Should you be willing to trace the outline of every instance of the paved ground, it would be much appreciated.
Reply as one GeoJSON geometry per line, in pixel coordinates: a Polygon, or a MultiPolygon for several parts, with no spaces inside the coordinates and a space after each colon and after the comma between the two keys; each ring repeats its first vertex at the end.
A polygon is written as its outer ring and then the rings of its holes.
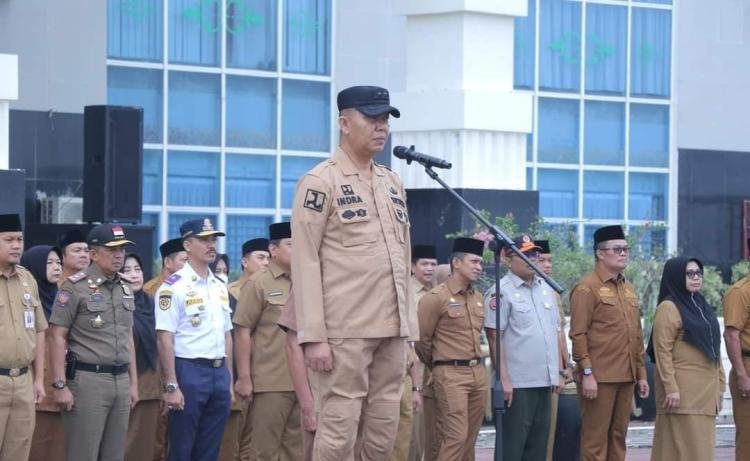
{"type": "MultiPolygon", "coordinates": [[[[650,461],[650,449],[653,438],[653,426],[650,422],[645,424],[633,422],[629,428],[627,442],[628,448],[627,461],[650,461]]],[[[716,461],[728,461],[734,459],[734,437],[735,429],[733,424],[717,424],[717,436],[716,461]]],[[[493,457],[493,449],[495,437],[494,428],[486,426],[481,430],[476,446],[476,461],[491,461],[493,457]]]]}

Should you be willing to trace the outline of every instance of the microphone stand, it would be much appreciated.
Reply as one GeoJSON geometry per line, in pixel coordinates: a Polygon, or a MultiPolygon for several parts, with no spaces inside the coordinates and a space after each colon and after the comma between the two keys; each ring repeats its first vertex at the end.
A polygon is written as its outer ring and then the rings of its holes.
{"type": "MultiPolygon", "coordinates": [[[[502,248],[506,247],[525,262],[553,289],[559,293],[563,292],[562,287],[546,274],[534,263],[529,260],[515,245],[514,241],[501,230],[482,216],[482,214],[462,197],[450,186],[442,180],[430,166],[425,166],[425,172],[445,189],[457,200],[461,203],[468,212],[478,219],[495,237],[495,244],[491,247],[494,255],[495,275],[495,294],[496,304],[501,300],[499,284],[500,280],[500,255],[502,248]]],[[[496,433],[494,461],[502,461],[503,455],[502,416],[505,411],[505,405],[503,389],[501,380],[500,355],[502,344],[499,332],[495,340],[496,366],[493,383],[492,398],[493,413],[496,433]]],[[[500,323],[500,310],[495,308],[495,322],[496,328],[500,323]]]]}

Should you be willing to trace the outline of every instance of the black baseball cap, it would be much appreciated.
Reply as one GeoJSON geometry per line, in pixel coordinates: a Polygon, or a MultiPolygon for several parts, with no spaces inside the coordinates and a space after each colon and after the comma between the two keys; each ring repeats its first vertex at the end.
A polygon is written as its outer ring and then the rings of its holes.
{"type": "Polygon", "coordinates": [[[180,233],[183,239],[190,237],[204,237],[213,235],[220,236],[225,236],[226,234],[220,231],[215,230],[211,221],[208,217],[201,219],[195,219],[184,222],[180,227],[180,233]]]}
{"type": "Polygon", "coordinates": [[[337,97],[338,110],[341,111],[345,109],[353,108],[367,116],[372,117],[377,117],[385,114],[389,114],[397,118],[400,118],[400,111],[396,108],[390,105],[389,93],[387,89],[375,86],[353,86],[340,91],[337,97]]]}
{"type": "Polygon", "coordinates": [[[126,239],[124,230],[120,225],[114,224],[100,224],[91,229],[87,238],[87,242],[89,246],[97,246],[116,247],[128,244],[134,244],[134,242],[126,239]]]}

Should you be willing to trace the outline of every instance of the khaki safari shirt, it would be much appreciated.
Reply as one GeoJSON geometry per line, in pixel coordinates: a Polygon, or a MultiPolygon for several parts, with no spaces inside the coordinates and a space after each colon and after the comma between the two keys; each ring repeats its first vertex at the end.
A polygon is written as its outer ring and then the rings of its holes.
{"type": "Polygon", "coordinates": [[[287,273],[275,262],[271,261],[269,266],[256,272],[242,288],[233,322],[238,326],[247,328],[251,331],[253,345],[251,361],[251,370],[254,392],[271,392],[294,391],[285,353],[285,333],[277,326],[282,310],[290,294],[291,281],[287,273]]]}
{"type": "Polygon", "coordinates": [[[0,275],[0,368],[21,368],[29,366],[35,360],[36,338],[38,333],[46,330],[48,326],[38,294],[37,284],[31,273],[21,266],[16,266],[11,276],[0,275]]]}
{"type": "Polygon", "coordinates": [[[371,181],[362,176],[344,151],[339,148],[332,157],[313,168],[298,183],[293,204],[291,223],[294,246],[292,269],[300,343],[326,341],[330,338],[366,338],[409,337],[413,340],[418,339],[416,314],[411,299],[410,268],[411,260],[409,221],[404,188],[398,176],[387,168],[372,162],[371,181]]]}
{"type": "Polygon", "coordinates": [[[458,280],[452,277],[444,283],[434,288],[420,300],[418,311],[421,341],[416,345],[417,352],[421,360],[431,368],[434,361],[447,360],[469,360],[481,357],[480,340],[485,317],[482,300],[482,295],[471,287],[462,286],[458,280]]]}
{"type": "Polygon", "coordinates": [[[571,292],[571,317],[570,336],[573,346],[573,357],[580,369],[591,368],[597,381],[617,383],[646,379],[644,360],[644,349],[639,303],[634,288],[621,274],[611,275],[598,268],[582,278],[571,292]]]}
{"type": "Polygon", "coordinates": [[[94,263],[87,270],[74,275],[65,280],[55,298],[50,323],[68,328],[68,348],[76,354],[80,362],[101,365],[122,365],[130,363],[130,344],[133,324],[134,296],[131,286],[116,275],[112,278],[105,277],[94,263]]]}
{"type": "Polygon", "coordinates": [[[144,284],[142,289],[149,297],[154,298],[156,293],[164,281],[164,278],[161,273],[154,277],[144,284]]]}
{"type": "Polygon", "coordinates": [[[732,327],[740,331],[740,338],[742,351],[750,351],[750,276],[747,276],[731,286],[725,295],[723,300],[724,312],[724,324],[725,328],[732,327]]]}

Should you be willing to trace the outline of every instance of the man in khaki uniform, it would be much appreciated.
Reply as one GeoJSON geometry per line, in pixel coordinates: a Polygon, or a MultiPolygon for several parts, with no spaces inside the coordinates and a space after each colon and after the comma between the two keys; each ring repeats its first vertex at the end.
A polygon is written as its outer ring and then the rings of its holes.
{"type": "Polygon", "coordinates": [[[143,291],[153,298],[165,279],[181,269],[182,269],[187,261],[187,254],[184,250],[181,237],[167,241],[160,245],[159,249],[162,260],[162,269],[160,273],[144,284],[143,291]]]}
{"type": "Polygon", "coordinates": [[[244,399],[253,401],[250,417],[253,430],[251,444],[251,459],[264,460],[298,460],[302,453],[302,442],[300,428],[299,406],[286,362],[284,333],[277,326],[282,309],[289,296],[291,282],[289,276],[292,254],[291,226],[288,222],[272,224],[269,229],[271,261],[267,267],[254,274],[242,289],[234,320],[237,327],[236,338],[236,351],[238,379],[235,385],[237,395],[244,399]]]}
{"type": "Polygon", "coordinates": [[[138,401],[138,383],[132,331],[133,326],[134,294],[130,285],[122,280],[118,273],[124,263],[126,245],[131,243],[119,225],[104,224],[93,227],[87,238],[93,264],[85,271],[68,278],[57,293],[50,320],[52,325],[51,366],[55,399],[63,410],[63,423],[65,428],[67,460],[91,460],[96,459],[123,460],[130,408],[138,401]],[[68,358],[65,351],[67,340],[68,358]]]}
{"type": "Polygon", "coordinates": [[[306,363],[312,370],[310,381],[316,401],[320,403],[315,444],[315,458],[323,460],[340,460],[352,457],[359,425],[362,433],[362,456],[368,459],[386,459],[391,453],[395,439],[406,360],[406,338],[417,339],[417,326],[409,281],[410,249],[409,221],[404,188],[398,176],[388,169],[373,162],[373,157],[385,147],[389,133],[388,117],[401,115],[390,103],[388,91],[380,87],[360,87],[346,88],[338,95],[340,146],[332,157],[309,171],[298,184],[293,203],[292,226],[294,237],[294,257],[292,263],[299,342],[304,345],[306,363]]]}
{"type": "Polygon", "coordinates": [[[229,284],[228,288],[234,305],[240,297],[240,293],[242,288],[252,275],[261,269],[268,266],[270,255],[268,249],[269,241],[265,238],[256,238],[244,242],[242,246],[242,258],[241,262],[242,268],[242,274],[240,278],[229,284]]]}
{"type": "Polygon", "coordinates": [[[459,238],[454,241],[451,259],[452,273],[446,282],[433,289],[421,299],[418,309],[420,334],[421,339],[417,346],[417,352],[424,363],[432,369],[433,384],[437,403],[439,443],[436,460],[473,460],[475,442],[482,424],[488,391],[488,378],[481,359],[480,340],[484,323],[484,311],[481,293],[474,290],[473,285],[481,277],[482,269],[484,242],[478,239],[459,238]]]}
{"type": "Polygon", "coordinates": [[[622,273],[627,266],[629,249],[621,226],[605,226],[594,232],[595,270],[582,278],[571,292],[571,324],[570,335],[573,345],[573,356],[583,377],[579,386],[579,399],[582,417],[581,446],[581,459],[585,461],[593,460],[624,461],[626,449],[625,443],[633,397],[633,387],[636,380],[640,395],[644,398],[648,396],[649,390],[644,363],[644,347],[638,298],[632,285],[626,281],[622,273]]]}
{"type": "Polygon", "coordinates": [[[35,403],[40,403],[45,396],[44,379],[45,331],[47,324],[34,277],[29,271],[18,265],[23,252],[24,242],[20,217],[16,214],[0,214],[0,461],[26,460],[29,455],[35,422],[35,403]]]}
{"type": "Polygon", "coordinates": [[[735,441],[735,459],[740,460],[750,459],[750,378],[747,373],[750,368],[750,274],[730,287],[723,299],[725,328],[724,335],[727,352],[732,368],[729,377],[729,383],[732,400],[733,415],[736,428],[735,441]]]}
{"type": "Polygon", "coordinates": [[[84,235],[79,229],[74,229],[59,236],[57,245],[61,252],[62,256],[62,267],[63,271],[60,283],[61,284],[69,277],[82,271],[89,267],[90,263],[89,249],[84,235]]]}

